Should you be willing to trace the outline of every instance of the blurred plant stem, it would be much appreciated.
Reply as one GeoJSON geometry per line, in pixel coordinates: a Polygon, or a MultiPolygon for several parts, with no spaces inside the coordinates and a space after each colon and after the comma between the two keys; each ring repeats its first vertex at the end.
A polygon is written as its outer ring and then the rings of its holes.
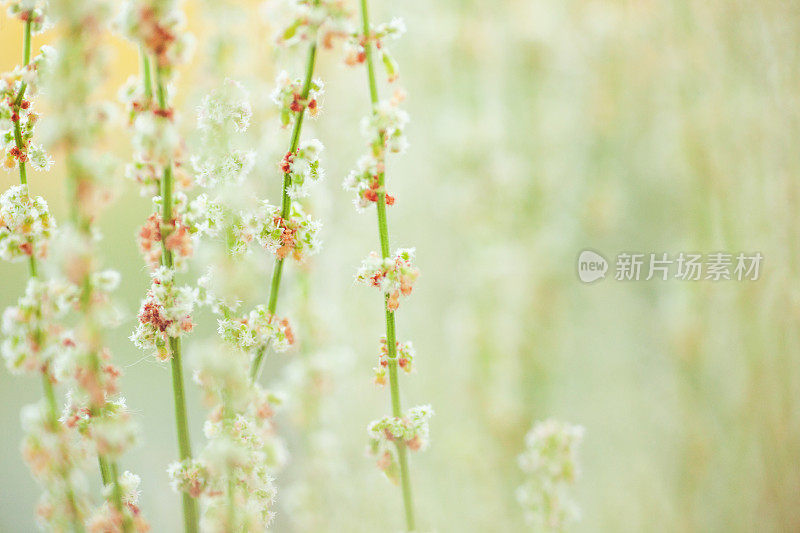
{"type": "MultiPolygon", "coordinates": [[[[42,369],[42,381],[43,391],[46,402],[48,424],[53,432],[57,431],[60,423],[58,419],[58,408],[55,395],[50,367],[47,363],[42,369]]],[[[66,498],[69,505],[73,531],[78,532],[84,531],[75,500],[74,493],[67,472],[61,472],[65,483],[66,498]]],[[[23,68],[30,64],[31,51],[31,28],[32,20],[25,21],[23,43],[23,68]]],[[[22,138],[19,120],[15,120],[14,125],[14,135],[16,147],[21,153],[25,153],[25,145],[22,138]]],[[[26,187],[26,195],[31,196],[28,187],[25,160],[20,157],[18,163],[20,183],[26,187]]],[[[30,279],[38,278],[38,267],[36,259],[36,251],[32,249],[29,261],[30,279]]],[[[18,113],[28,84],[23,81],[14,102],[15,112],[18,113]]],[[[40,337],[40,330],[36,336],[40,337]]]]}
{"type": "MultiPolygon", "coordinates": [[[[91,214],[81,213],[81,182],[83,173],[74,156],[79,147],[72,145],[67,145],[67,172],[73,193],[73,208],[71,212],[72,223],[81,233],[86,242],[91,242],[93,229],[91,222],[91,214]]],[[[81,295],[79,301],[80,309],[85,321],[84,325],[90,337],[88,353],[93,371],[99,372],[101,368],[101,362],[96,342],[100,334],[97,324],[91,318],[92,311],[91,307],[93,299],[91,277],[92,271],[87,269],[81,282],[81,295]]],[[[123,519],[122,526],[124,533],[132,531],[132,524],[130,518],[125,514],[121,494],[121,490],[117,473],[117,461],[110,460],[103,454],[98,452],[97,458],[103,486],[112,485],[113,504],[117,511],[123,519]]],[[[90,413],[92,417],[99,416],[102,406],[90,405],[90,413]]]]}
{"type": "MultiPolygon", "coordinates": [[[[388,354],[388,367],[392,408],[394,418],[401,418],[402,414],[400,394],[398,380],[398,365],[396,347],[395,316],[389,305],[389,294],[384,294],[384,300],[386,327],[386,335],[388,354]]],[[[416,530],[413,504],[413,498],[408,463],[406,443],[401,440],[396,440],[407,530],[412,531],[416,530]]],[[[370,27],[367,4],[366,0],[360,0],[360,6],[365,56],[372,110],[373,114],[378,104],[378,94],[372,54],[372,45],[370,41],[370,27]]],[[[385,173],[382,169],[378,174],[378,189],[376,205],[381,252],[383,259],[387,259],[389,255],[389,242],[388,225],[386,213],[385,182],[385,173]]],[[[379,155],[380,163],[379,168],[383,169],[384,151],[379,155]]],[[[381,145],[385,137],[381,132],[381,145]]]]}
{"type": "MultiPolygon", "coordinates": [[[[192,454],[185,399],[183,372],[181,358],[181,343],[179,338],[173,337],[169,339],[171,356],[172,384],[175,415],[180,460],[184,461],[192,458],[192,454]]],[[[169,160],[164,169],[162,184],[162,229],[161,233],[162,249],[162,265],[170,269],[174,267],[172,252],[167,248],[166,241],[172,230],[173,181],[172,164],[169,160]]],[[[186,532],[196,533],[198,529],[198,514],[196,501],[189,493],[183,492],[182,497],[184,528],[186,532]]],[[[161,67],[157,65],[155,69],[156,77],[156,89],[159,109],[164,110],[168,109],[166,93],[161,67]]],[[[150,70],[146,69],[145,74],[150,70]]],[[[147,61],[142,62],[147,65],[147,61]]]]}
{"type": "MultiPolygon", "coordinates": [[[[297,113],[293,128],[288,152],[293,154],[297,151],[310,88],[314,71],[317,46],[316,39],[309,46],[306,64],[306,70],[301,95],[301,109],[297,113]]],[[[268,307],[269,316],[274,318],[280,286],[284,261],[284,258],[277,257],[275,262],[271,279],[268,307]]],[[[284,220],[288,219],[291,211],[291,199],[289,195],[289,189],[291,185],[291,174],[287,172],[283,177],[281,216],[284,220]]],[[[263,361],[269,347],[268,343],[256,355],[251,366],[251,379],[254,381],[258,379],[263,361]]]]}

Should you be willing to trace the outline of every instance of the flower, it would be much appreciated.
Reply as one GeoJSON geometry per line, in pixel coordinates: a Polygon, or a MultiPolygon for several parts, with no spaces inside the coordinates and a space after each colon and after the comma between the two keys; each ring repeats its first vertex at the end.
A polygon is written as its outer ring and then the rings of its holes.
{"type": "Polygon", "coordinates": [[[179,462],[174,462],[169,465],[167,472],[170,479],[170,484],[174,491],[179,492],[185,492],[196,498],[200,496],[206,488],[208,481],[208,473],[206,468],[202,461],[190,458],[179,462]]]}
{"type": "MultiPolygon", "coordinates": [[[[403,342],[405,343],[396,342],[395,354],[395,358],[399,367],[409,375],[414,369],[413,362],[415,351],[411,342],[403,342]]],[[[374,381],[376,385],[385,385],[387,378],[387,371],[389,364],[389,351],[385,338],[382,338],[378,361],[378,365],[374,369],[375,376],[374,381]]]]}
{"type": "Polygon", "coordinates": [[[157,0],[149,2],[130,0],[124,4],[122,12],[118,20],[118,25],[124,35],[134,41],[142,44],[148,52],[154,56],[159,67],[169,72],[176,66],[187,61],[193,44],[191,36],[183,31],[185,24],[185,18],[182,12],[178,9],[176,0],[157,0]]]}
{"type": "Polygon", "coordinates": [[[399,96],[389,100],[382,100],[376,104],[371,115],[362,119],[361,124],[362,134],[371,141],[374,155],[382,154],[385,148],[394,153],[404,153],[408,146],[408,142],[405,136],[404,130],[409,120],[408,114],[403,110],[399,108],[399,103],[403,99],[399,96]]]}
{"type": "Polygon", "coordinates": [[[327,47],[331,46],[332,36],[343,35],[347,26],[349,14],[342,0],[292,0],[290,8],[290,20],[279,33],[278,42],[287,46],[316,38],[321,27],[326,26],[323,42],[327,47]]]}
{"type": "Polygon", "coordinates": [[[517,498],[525,513],[526,522],[538,529],[549,531],[563,531],[568,523],[577,519],[579,515],[577,508],[568,495],[567,488],[575,482],[579,474],[577,455],[578,448],[583,438],[584,428],[549,419],[535,424],[525,437],[526,449],[518,458],[519,466],[526,476],[526,480],[517,490],[517,498]]]}
{"type": "Polygon", "coordinates": [[[381,193],[383,194],[386,205],[394,205],[394,198],[386,193],[385,188],[381,183],[381,179],[383,172],[383,164],[370,154],[361,157],[357,163],[357,169],[350,172],[343,184],[344,190],[355,192],[354,204],[358,210],[362,210],[372,203],[377,203],[381,193]]]}
{"type": "Polygon", "coordinates": [[[377,459],[377,464],[390,480],[397,482],[398,470],[396,452],[389,444],[394,443],[402,443],[412,451],[424,450],[429,444],[429,420],[434,414],[430,405],[424,405],[410,408],[403,417],[386,416],[369,424],[368,429],[370,440],[369,453],[377,459]]]}
{"type": "Polygon", "coordinates": [[[376,252],[372,252],[363,262],[356,274],[356,281],[371,286],[379,288],[382,292],[388,296],[387,305],[392,312],[398,308],[400,295],[407,296],[411,293],[413,285],[419,275],[419,271],[413,264],[415,248],[397,249],[393,257],[381,258],[376,252]]]}
{"type": "Polygon", "coordinates": [[[324,175],[324,171],[320,166],[319,156],[324,148],[321,142],[315,138],[310,140],[301,142],[298,148],[294,153],[288,152],[284,157],[281,163],[281,171],[289,175],[292,182],[288,191],[291,198],[296,199],[303,197],[308,196],[308,181],[319,181],[324,175]]]}
{"type": "Polygon", "coordinates": [[[319,100],[324,92],[324,83],[318,79],[311,80],[307,98],[302,98],[303,82],[300,78],[291,79],[286,71],[281,71],[276,80],[276,87],[271,95],[272,100],[279,107],[282,126],[286,127],[293,123],[297,115],[306,110],[311,117],[316,117],[321,107],[319,100]]]}
{"type": "Polygon", "coordinates": [[[47,0],[8,0],[8,15],[13,18],[17,18],[23,22],[31,22],[31,31],[33,35],[43,32],[51,26],[51,22],[47,16],[47,0]]]}
{"type": "Polygon", "coordinates": [[[51,217],[47,203],[41,196],[29,197],[27,185],[17,185],[10,188],[0,196],[0,258],[10,261],[19,261],[33,256],[39,258],[45,257],[47,250],[47,244],[50,239],[55,228],[55,220],[51,217]]]}
{"type": "Polygon", "coordinates": [[[395,18],[388,23],[384,23],[372,28],[368,39],[360,32],[352,32],[345,44],[345,63],[351,66],[363,63],[366,58],[364,47],[367,42],[372,41],[386,72],[388,82],[392,83],[399,77],[398,66],[385,44],[386,39],[398,40],[407,30],[404,21],[399,18],[395,18]]]}
{"type": "Polygon", "coordinates": [[[236,132],[243,132],[247,130],[252,116],[252,111],[247,92],[239,82],[226,78],[221,89],[217,89],[206,95],[198,109],[198,126],[202,131],[219,130],[228,124],[232,124],[236,132]]]}
{"type": "Polygon", "coordinates": [[[305,258],[318,252],[321,246],[317,236],[322,224],[305,213],[302,207],[297,202],[292,202],[289,217],[284,219],[281,215],[280,208],[263,201],[259,210],[254,213],[242,213],[241,222],[234,227],[234,251],[240,253],[247,248],[247,244],[255,239],[262,245],[277,255],[278,259],[283,259],[290,255],[297,261],[301,261],[305,258]]]}
{"type": "Polygon", "coordinates": [[[275,352],[285,352],[295,341],[293,332],[287,318],[280,319],[269,313],[265,306],[259,305],[249,312],[248,316],[240,317],[233,317],[231,310],[222,308],[223,317],[218,320],[218,332],[222,339],[246,351],[267,346],[268,342],[275,352]]]}
{"type": "Polygon", "coordinates": [[[198,296],[198,290],[186,286],[176,287],[173,282],[175,271],[164,267],[159,267],[152,274],[152,283],[146,297],[142,303],[138,317],[139,321],[138,326],[130,338],[137,347],[144,349],[153,349],[155,357],[161,361],[168,361],[172,356],[170,339],[176,339],[192,330],[194,326],[191,315],[198,296]]]}
{"type": "Polygon", "coordinates": [[[25,293],[18,301],[16,306],[7,307],[3,314],[2,323],[3,340],[1,350],[9,370],[16,373],[38,371],[59,356],[66,356],[74,344],[71,334],[62,326],[62,320],[77,301],[79,290],[73,285],[59,280],[41,281],[32,277],[28,282],[25,293]]]}

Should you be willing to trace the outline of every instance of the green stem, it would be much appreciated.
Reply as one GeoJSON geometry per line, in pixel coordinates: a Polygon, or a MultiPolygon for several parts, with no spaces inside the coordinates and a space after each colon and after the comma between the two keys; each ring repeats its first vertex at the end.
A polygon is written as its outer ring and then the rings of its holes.
{"type": "MultiPolygon", "coordinates": [[[[315,64],[317,45],[316,40],[310,44],[307,58],[305,76],[301,92],[302,106],[295,119],[288,152],[293,153],[298,149],[301,130],[306,108],[306,101],[309,94],[313,76],[315,64]]],[[[268,303],[268,311],[271,317],[276,313],[277,303],[284,262],[284,258],[276,258],[271,279],[268,303]]],[[[285,220],[289,217],[291,209],[291,199],[289,195],[289,189],[291,185],[291,173],[284,173],[283,180],[281,211],[281,217],[285,220]]],[[[253,381],[258,379],[264,358],[269,348],[269,343],[258,351],[251,365],[250,374],[253,381]]]]}
{"type": "MultiPolygon", "coordinates": [[[[54,432],[59,425],[57,404],[54,390],[50,375],[49,366],[45,366],[42,372],[42,386],[47,408],[48,423],[54,432]]],[[[83,532],[84,528],[79,516],[78,509],[72,488],[67,473],[61,472],[65,483],[67,500],[69,505],[73,532],[83,532]]],[[[23,63],[26,67],[30,62],[31,38],[31,20],[25,22],[23,45],[23,63]]],[[[22,152],[24,147],[19,121],[14,123],[15,146],[22,152]]],[[[29,257],[29,269],[31,278],[38,278],[38,268],[34,250],[29,257]]],[[[26,166],[23,160],[19,160],[19,167],[20,183],[27,186],[26,166]]],[[[23,82],[14,103],[17,114],[24,95],[27,85],[23,82]]],[[[36,332],[37,339],[41,336],[41,332],[36,332]]]]}
{"type": "MultiPolygon", "coordinates": [[[[181,461],[191,459],[192,455],[185,398],[180,339],[172,337],[169,341],[171,355],[172,384],[179,453],[181,461]]],[[[166,240],[172,230],[173,211],[173,185],[172,162],[168,161],[164,168],[162,183],[162,222],[161,226],[162,240],[162,264],[168,268],[173,268],[173,259],[172,252],[166,247],[166,240]]],[[[182,492],[182,501],[185,533],[194,533],[198,532],[198,514],[196,500],[187,493],[182,492]]],[[[167,110],[166,93],[161,66],[156,66],[156,88],[159,107],[167,110]]]]}
{"type": "MultiPolygon", "coordinates": [[[[192,455],[185,401],[184,384],[181,359],[180,338],[170,338],[170,347],[172,354],[171,364],[173,393],[176,425],[178,440],[179,456],[182,461],[192,458],[192,455]]],[[[182,499],[184,522],[184,531],[194,533],[198,532],[198,514],[196,501],[189,493],[183,492],[182,499]]]]}
{"type": "Polygon", "coordinates": [[[110,483],[112,479],[109,466],[106,459],[103,454],[98,454],[98,462],[99,468],[101,475],[101,479],[104,486],[106,486],[110,483]]]}
{"type": "MultiPolygon", "coordinates": [[[[47,408],[48,422],[52,432],[57,431],[60,424],[58,418],[58,412],[53,385],[51,380],[49,366],[45,366],[42,372],[42,384],[47,408]]],[[[85,531],[82,521],[80,520],[79,513],[74,494],[67,472],[61,472],[62,476],[64,480],[66,488],[66,497],[70,512],[70,517],[72,524],[72,530],[77,533],[81,533],[85,531]]]]}
{"type": "Polygon", "coordinates": [[[235,491],[235,481],[233,468],[229,466],[227,489],[227,503],[228,527],[230,531],[236,531],[236,514],[235,491]]]}
{"type": "MultiPolygon", "coordinates": [[[[91,217],[81,212],[81,208],[79,195],[82,173],[74,155],[75,146],[68,146],[67,171],[73,190],[73,208],[71,212],[72,223],[84,236],[87,240],[91,240],[91,217]]],[[[89,362],[92,371],[96,373],[100,372],[101,364],[95,341],[98,333],[96,324],[92,324],[91,309],[93,296],[92,292],[91,275],[88,271],[81,283],[80,306],[80,311],[85,318],[86,331],[91,338],[88,344],[89,348],[89,362]]],[[[113,504],[123,520],[122,524],[124,533],[132,531],[132,525],[129,517],[125,515],[118,478],[116,462],[108,460],[104,454],[98,453],[98,464],[103,485],[113,484],[113,504]]],[[[102,414],[103,405],[90,405],[91,420],[102,414]]]]}
{"type": "MultiPolygon", "coordinates": [[[[388,354],[388,366],[392,412],[394,417],[398,418],[402,416],[400,393],[398,379],[398,366],[396,348],[396,337],[395,316],[389,305],[389,296],[385,294],[384,303],[386,326],[386,335],[388,354]]],[[[365,60],[371,101],[373,112],[377,105],[379,100],[374,65],[367,1],[360,0],[361,19],[364,44],[365,60]]],[[[412,492],[406,445],[401,441],[396,442],[397,449],[407,531],[415,531],[415,521],[412,492]]],[[[381,254],[384,259],[389,258],[389,236],[385,197],[385,171],[378,173],[378,195],[376,204],[381,254]]],[[[379,158],[382,163],[384,151],[380,151],[379,158]]],[[[381,145],[383,145],[383,132],[381,132],[381,145]]]]}
{"type": "Polygon", "coordinates": [[[142,46],[140,52],[142,76],[144,96],[148,102],[152,99],[153,94],[152,87],[152,79],[150,59],[142,46]]]}
{"type": "MultiPolygon", "coordinates": [[[[24,30],[23,49],[23,66],[27,66],[30,62],[31,48],[31,20],[25,22],[24,30]]],[[[14,123],[14,135],[16,147],[20,153],[25,153],[19,120],[14,123]]],[[[27,83],[23,82],[22,83],[14,103],[14,110],[19,116],[20,106],[27,87],[27,83]]],[[[27,181],[26,166],[24,161],[19,159],[19,169],[20,181],[22,185],[27,185],[27,181]]],[[[31,268],[35,271],[35,263],[31,268]]]]}
{"type": "Polygon", "coordinates": [[[112,478],[112,496],[115,506],[123,520],[122,526],[124,533],[129,533],[133,531],[133,525],[129,516],[124,513],[124,507],[122,491],[119,481],[118,466],[114,460],[108,463],[109,474],[112,478]]]}
{"type": "Polygon", "coordinates": [[[30,19],[25,22],[24,32],[23,49],[23,61],[26,66],[30,63],[31,51],[31,37],[32,21],[30,19]]]}

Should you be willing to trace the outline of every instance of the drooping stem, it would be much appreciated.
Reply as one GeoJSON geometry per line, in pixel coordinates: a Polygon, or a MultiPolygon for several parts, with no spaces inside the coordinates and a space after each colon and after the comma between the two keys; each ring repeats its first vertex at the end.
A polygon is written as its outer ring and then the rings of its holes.
{"type": "MultiPolygon", "coordinates": [[[[307,58],[305,76],[301,92],[301,108],[297,113],[294,123],[288,153],[294,153],[298,148],[301,131],[306,108],[306,103],[310,91],[315,65],[317,45],[316,40],[310,43],[307,58]]],[[[277,308],[277,303],[284,262],[284,258],[276,258],[271,279],[269,296],[267,308],[270,316],[274,316],[277,308]]],[[[289,190],[291,186],[291,173],[284,173],[283,180],[281,211],[281,217],[285,220],[289,217],[291,210],[291,199],[289,195],[289,190]]],[[[258,378],[264,358],[269,348],[269,343],[258,351],[251,365],[251,378],[254,382],[258,378]]]]}
{"type": "MultiPolygon", "coordinates": [[[[392,409],[393,416],[397,418],[402,416],[400,393],[398,379],[398,365],[396,349],[396,333],[394,312],[389,305],[389,295],[385,294],[384,303],[386,326],[386,337],[388,353],[388,368],[392,409]]],[[[377,107],[379,100],[374,65],[367,0],[360,0],[360,6],[365,59],[372,111],[377,107]]],[[[396,441],[407,531],[415,531],[415,522],[413,500],[406,444],[401,440],[396,441]]],[[[376,205],[381,254],[384,259],[388,258],[390,253],[388,224],[386,211],[385,184],[385,171],[381,170],[378,174],[378,189],[376,205]]],[[[383,164],[383,148],[378,159],[383,164]]],[[[383,146],[384,135],[381,131],[381,146],[383,146]]],[[[381,163],[380,168],[385,168],[381,163]]]]}
{"type": "MultiPolygon", "coordinates": [[[[172,384],[179,455],[181,461],[191,459],[192,455],[185,398],[180,339],[173,337],[169,339],[171,357],[172,384]]],[[[173,228],[173,179],[172,162],[168,161],[163,170],[162,187],[162,222],[161,226],[162,248],[162,265],[170,269],[174,266],[172,253],[166,245],[166,240],[173,228]]],[[[198,514],[196,501],[189,493],[183,492],[182,497],[184,524],[184,530],[188,533],[196,533],[198,529],[198,514]]],[[[167,110],[166,92],[161,67],[156,65],[156,89],[159,107],[167,110]]]]}

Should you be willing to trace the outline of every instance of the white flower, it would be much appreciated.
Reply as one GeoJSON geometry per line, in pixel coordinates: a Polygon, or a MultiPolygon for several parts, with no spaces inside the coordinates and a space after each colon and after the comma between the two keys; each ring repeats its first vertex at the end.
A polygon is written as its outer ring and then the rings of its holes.
{"type": "Polygon", "coordinates": [[[583,437],[584,428],[549,419],[543,422],[538,422],[526,435],[526,449],[518,458],[520,467],[526,475],[525,483],[517,489],[517,498],[525,513],[526,521],[532,526],[545,531],[562,531],[569,522],[576,520],[579,516],[578,509],[569,496],[566,488],[574,483],[579,474],[577,451],[583,437]]]}

